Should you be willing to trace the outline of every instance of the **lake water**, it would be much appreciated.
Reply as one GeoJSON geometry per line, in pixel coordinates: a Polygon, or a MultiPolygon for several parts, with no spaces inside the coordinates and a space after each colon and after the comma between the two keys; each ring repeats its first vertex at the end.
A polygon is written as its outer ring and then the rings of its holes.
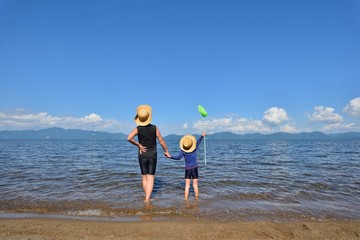
{"type": "MultiPolygon", "coordinates": [[[[137,158],[136,147],[123,140],[116,141],[52,140],[0,140],[0,216],[12,216],[18,213],[79,217],[104,217],[114,219],[125,217],[161,217],[174,216],[220,220],[264,220],[285,221],[302,219],[313,220],[360,220],[360,141],[234,141],[220,141],[206,138],[207,165],[204,165],[203,142],[198,152],[199,166],[199,183],[200,197],[198,201],[194,200],[194,193],[190,192],[189,201],[183,201],[184,185],[184,161],[175,161],[163,157],[163,150],[159,149],[157,170],[151,204],[144,205],[140,171],[137,158]]],[[[167,141],[170,151],[173,155],[178,154],[179,148],[178,141],[167,141]]]]}

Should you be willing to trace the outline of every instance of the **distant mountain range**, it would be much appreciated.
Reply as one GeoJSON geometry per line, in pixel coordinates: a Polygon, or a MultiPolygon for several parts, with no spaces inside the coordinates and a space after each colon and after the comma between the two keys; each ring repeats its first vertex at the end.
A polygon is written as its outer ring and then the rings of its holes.
{"type": "MultiPolygon", "coordinates": [[[[33,130],[10,130],[0,131],[0,139],[4,140],[5,139],[75,139],[92,140],[90,139],[99,140],[126,140],[127,135],[122,133],[111,133],[96,131],[89,131],[76,129],[50,128],[49,129],[33,130]]],[[[208,134],[206,139],[217,140],[328,140],[332,139],[347,140],[360,140],[360,132],[354,132],[331,134],[325,134],[321,132],[299,133],[290,133],[280,132],[269,134],[262,134],[258,133],[248,134],[236,134],[229,132],[222,132],[220,133],[208,134]]],[[[172,135],[164,136],[165,140],[179,140],[183,136],[181,135],[170,134],[172,135]]],[[[195,135],[197,139],[201,135],[195,135]]]]}
{"type": "Polygon", "coordinates": [[[290,133],[280,132],[269,134],[262,134],[258,133],[248,134],[236,134],[228,132],[216,133],[210,136],[213,139],[224,139],[245,140],[316,140],[339,139],[343,139],[343,140],[347,139],[351,140],[358,139],[360,140],[360,132],[336,133],[338,134],[327,134],[320,132],[314,131],[316,132],[290,133]]]}
{"type": "MultiPolygon", "coordinates": [[[[321,132],[299,133],[290,133],[280,132],[269,134],[254,133],[250,134],[237,134],[229,132],[221,132],[207,135],[207,139],[218,140],[332,140],[330,139],[337,140],[360,140],[360,132],[354,132],[331,134],[326,134],[321,132]]],[[[165,137],[165,140],[180,140],[183,135],[169,135],[165,137]]],[[[201,135],[193,135],[197,138],[201,135]]]]}
{"type": "Polygon", "coordinates": [[[127,135],[120,133],[111,133],[96,131],[90,131],[75,129],[66,129],[60,128],[54,127],[56,128],[52,128],[37,130],[18,130],[4,131],[0,131],[0,139],[81,139],[85,140],[96,139],[126,139],[127,135]]]}

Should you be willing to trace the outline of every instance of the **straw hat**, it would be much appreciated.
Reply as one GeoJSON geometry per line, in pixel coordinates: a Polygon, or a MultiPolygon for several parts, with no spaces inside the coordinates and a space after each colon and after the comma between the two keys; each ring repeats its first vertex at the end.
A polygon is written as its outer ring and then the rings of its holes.
{"type": "Polygon", "coordinates": [[[196,140],[194,136],[190,135],[186,135],[182,137],[180,141],[180,148],[185,152],[189,153],[194,151],[196,147],[196,140]]]}
{"type": "Polygon", "coordinates": [[[147,105],[141,105],[137,107],[137,113],[134,119],[136,124],[140,126],[144,126],[149,125],[152,119],[152,111],[151,106],[147,105]]]}

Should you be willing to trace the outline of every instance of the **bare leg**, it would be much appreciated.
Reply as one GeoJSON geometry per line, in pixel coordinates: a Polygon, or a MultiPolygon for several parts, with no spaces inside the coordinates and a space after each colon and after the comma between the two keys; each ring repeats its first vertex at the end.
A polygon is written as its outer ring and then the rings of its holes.
{"type": "Polygon", "coordinates": [[[150,201],[151,194],[153,190],[154,181],[154,177],[156,176],[152,175],[146,175],[147,183],[146,182],[145,194],[145,198],[144,202],[146,202],[150,201]]]}
{"type": "Polygon", "coordinates": [[[144,193],[146,194],[147,179],[147,175],[142,175],[142,185],[144,193]]]}
{"type": "Polygon", "coordinates": [[[198,179],[193,179],[193,186],[195,194],[195,199],[198,199],[199,194],[198,185],[198,179]]]}
{"type": "Polygon", "coordinates": [[[190,186],[190,179],[185,179],[185,188],[184,199],[187,200],[188,198],[190,186]]]}

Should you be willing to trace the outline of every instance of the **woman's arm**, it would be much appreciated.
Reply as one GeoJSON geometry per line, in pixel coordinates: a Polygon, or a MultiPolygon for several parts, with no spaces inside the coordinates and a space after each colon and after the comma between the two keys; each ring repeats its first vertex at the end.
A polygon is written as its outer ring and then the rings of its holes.
{"type": "Polygon", "coordinates": [[[141,145],[141,144],[134,140],[134,138],[138,133],[138,132],[137,128],[134,128],[132,132],[128,135],[127,140],[131,143],[139,148],[140,152],[140,153],[148,151],[145,149],[147,148],[141,145]]]}
{"type": "Polygon", "coordinates": [[[166,157],[170,157],[170,156],[167,145],[166,144],[166,143],[163,138],[158,128],[156,126],[156,135],[158,139],[160,144],[164,150],[165,153],[164,153],[166,157]]]}

